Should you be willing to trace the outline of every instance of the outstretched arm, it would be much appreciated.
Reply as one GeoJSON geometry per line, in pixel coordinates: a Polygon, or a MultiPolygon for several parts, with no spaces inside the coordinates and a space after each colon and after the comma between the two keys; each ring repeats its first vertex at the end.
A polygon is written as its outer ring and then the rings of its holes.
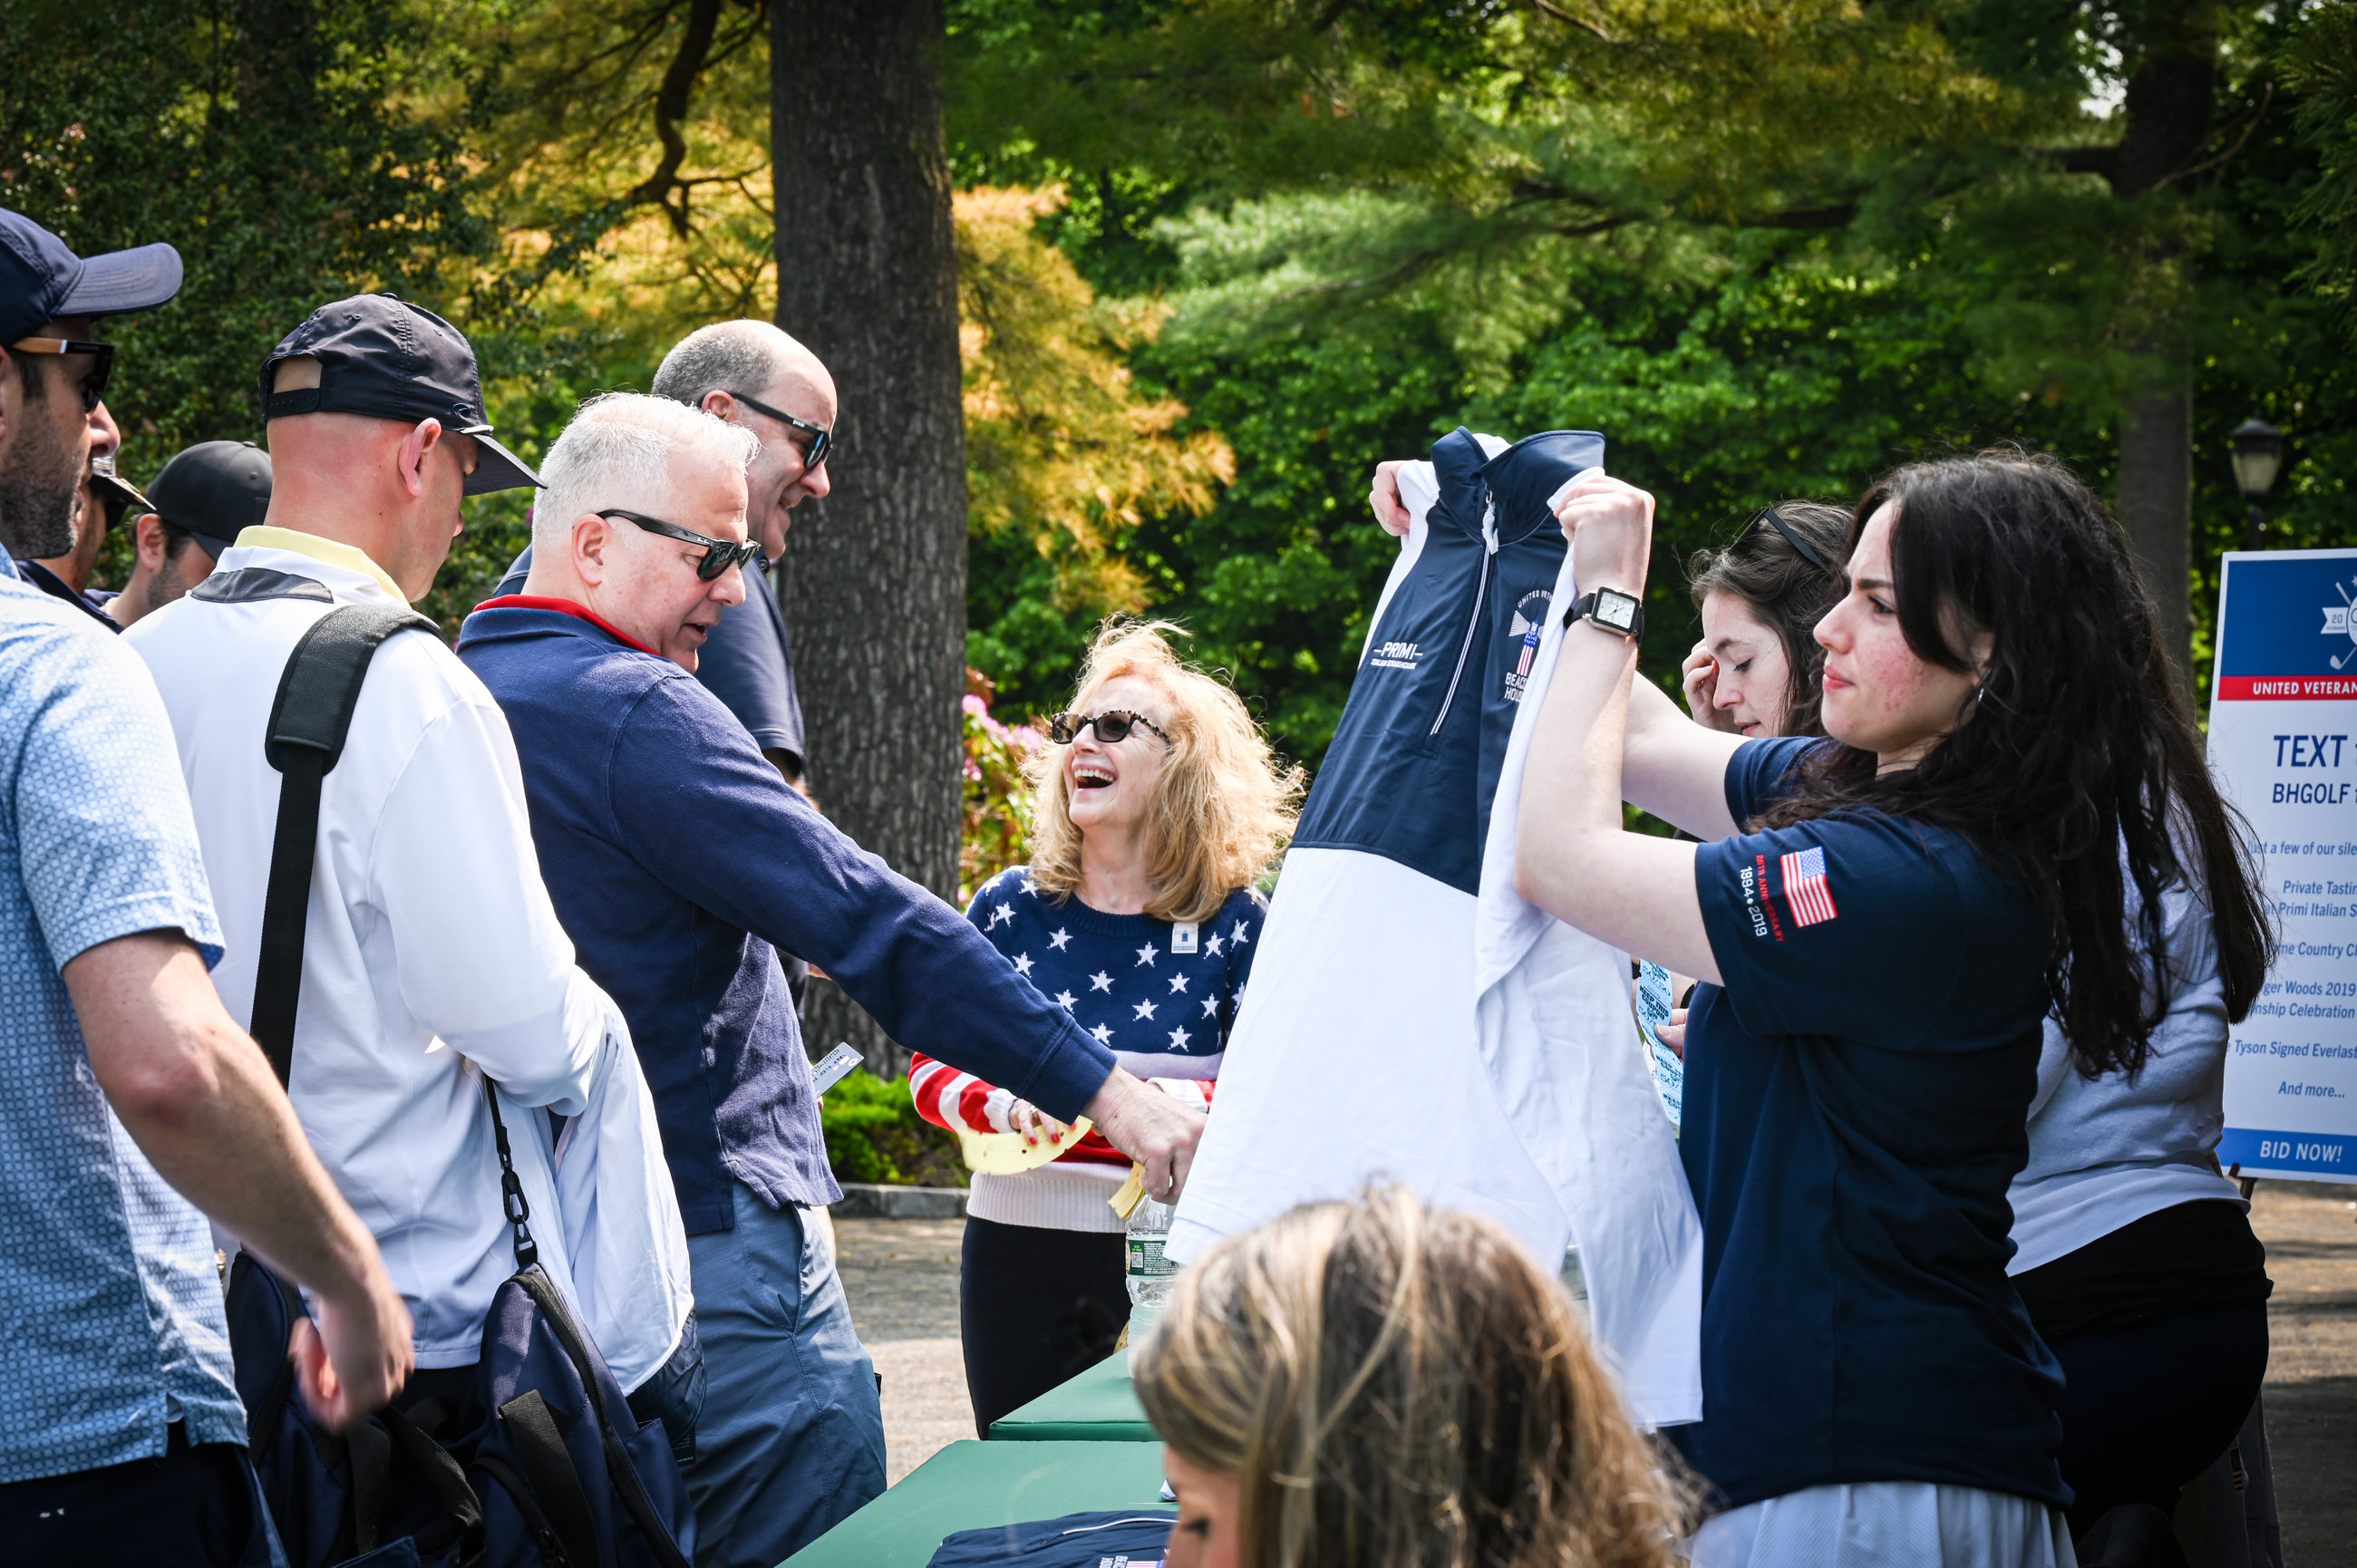
{"type": "MultiPolygon", "coordinates": [[[[1625,832],[1620,809],[1637,652],[1635,642],[1583,621],[1568,627],[1530,751],[1519,823],[1515,885],[1523,897],[1583,931],[1672,969],[1715,982],[1720,978],[1704,926],[1695,886],[1694,845],[1625,832]]],[[[1652,497],[1598,473],[1582,480],[1566,496],[1557,515],[1573,541],[1576,576],[1584,590],[1608,586],[1641,597],[1649,556],[1652,497]]],[[[1680,717],[1656,692],[1673,724],[1704,740],[1714,738],[1680,717]]],[[[1698,781],[1689,779],[1682,790],[1686,802],[1702,798],[1698,781]]]]}
{"type": "Polygon", "coordinates": [[[712,698],[691,682],[669,681],[648,693],[628,725],[612,765],[616,818],[651,869],[694,903],[819,967],[899,1042],[1000,1087],[1067,1122],[1086,1113],[1114,1146],[1146,1165],[1149,1189],[1159,1198],[1182,1185],[1204,1118],[1118,1068],[1113,1056],[1045,997],[956,910],[855,843],[795,794],[751,744],[715,746],[698,711],[712,698]],[[698,832],[678,832],[681,816],[693,815],[698,832]]]}

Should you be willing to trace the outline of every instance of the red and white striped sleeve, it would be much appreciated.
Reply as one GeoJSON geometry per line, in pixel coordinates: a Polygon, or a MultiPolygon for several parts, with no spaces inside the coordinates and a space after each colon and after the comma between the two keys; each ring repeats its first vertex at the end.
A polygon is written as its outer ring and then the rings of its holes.
{"type": "Polygon", "coordinates": [[[1009,1092],[920,1053],[912,1053],[909,1073],[909,1089],[919,1114],[926,1121],[952,1132],[1006,1133],[1012,1130],[1008,1118],[1016,1098],[1009,1092]]]}

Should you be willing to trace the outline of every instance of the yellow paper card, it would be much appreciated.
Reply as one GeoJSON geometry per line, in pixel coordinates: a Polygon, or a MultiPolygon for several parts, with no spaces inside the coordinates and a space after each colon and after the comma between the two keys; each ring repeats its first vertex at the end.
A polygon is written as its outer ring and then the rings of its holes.
{"type": "Polygon", "coordinates": [[[962,1130],[959,1134],[963,1160],[970,1171],[999,1175],[1014,1175],[1045,1165],[1072,1147],[1090,1131],[1091,1123],[1084,1116],[1074,1122],[1054,1140],[1043,1139],[1037,1144],[1028,1144],[1020,1133],[982,1133],[962,1130]]]}
{"type": "Polygon", "coordinates": [[[1134,1164],[1130,1175],[1123,1185],[1108,1201],[1110,1207],[1124,1220],[1127,1219],[1145,1196],[1144,1173],[1142,1165],[1134,1164]]]}

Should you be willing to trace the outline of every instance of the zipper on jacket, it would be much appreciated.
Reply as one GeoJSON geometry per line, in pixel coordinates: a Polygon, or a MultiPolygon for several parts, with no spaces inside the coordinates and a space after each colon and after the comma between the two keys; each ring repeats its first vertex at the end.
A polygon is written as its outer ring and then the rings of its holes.
{"type": "Polygon", "coordinates": [[[1477,581],[1477,596],[1461,644],[1455,669],[1439,711],[1427,734],[1427,739],[1438,735],[1449,714],[1463,675],[1472,642],[1479,627],[1486,598],[1487,583],[1499,544],[1494,521],[1494,500],[1487,500],[1481,523],[1485,553],[1477,581]]]}

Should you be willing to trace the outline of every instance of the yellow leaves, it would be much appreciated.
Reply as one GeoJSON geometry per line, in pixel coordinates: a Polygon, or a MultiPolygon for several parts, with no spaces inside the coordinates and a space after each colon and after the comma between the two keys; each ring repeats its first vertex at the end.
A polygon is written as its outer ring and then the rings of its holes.
{"type": "Polygon", "coordinates": [[[1155,513],[1207,511],[1235,472],[1232,450],[1213,432],[1179,433],[1186,405],[1138,394],[1125,359],[1127,349],[1158,332],[1164,313],[1157,305],[1101,303],[1065,254],[1034,232],[1038,220],[1061,210],[1066,195],[1053,187],[1041,189],[977,188],[954,196],[972,530],[1027,538],[1054,567],[1057,608],[1092,615],[1143,608],[1146,585],[1138,571],[1114,553],[1119,533],[1155,513]]]}

